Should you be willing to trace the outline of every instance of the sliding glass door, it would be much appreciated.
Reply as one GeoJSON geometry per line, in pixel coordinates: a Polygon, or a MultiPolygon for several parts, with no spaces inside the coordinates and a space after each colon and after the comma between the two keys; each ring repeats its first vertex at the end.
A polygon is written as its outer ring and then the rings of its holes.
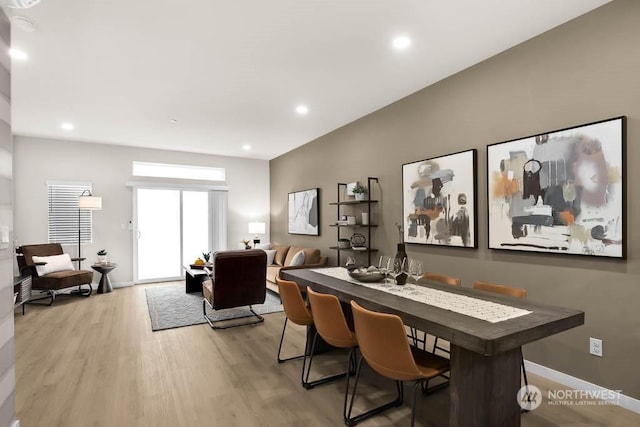
{"type": "Polygon", "coordinates": [[[189,190],[169,188],[134,188],[134,279],[136,283],[171,280],[176,280],[184,275],[183,266],[193,263],[196,258],[202,257],[202,253],[226,248],[226,192],[203,190],[189,190]]]}

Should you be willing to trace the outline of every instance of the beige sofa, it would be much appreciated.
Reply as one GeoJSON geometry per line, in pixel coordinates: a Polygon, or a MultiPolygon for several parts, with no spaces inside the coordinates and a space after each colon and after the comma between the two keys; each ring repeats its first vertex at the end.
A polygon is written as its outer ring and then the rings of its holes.
{"type": "Polygon", "coordinates": [[[278,245],[273,244],[270,248],[276,251],[273,264],[267,266],[267,288],[277,293],[278,289],[275,278],[279,276],[280,271],[293,269],[314,268],[323,267],[327,265],[328,257],[320,255],[320,250],[312,248],[305,248],[296,246],[278,245]],[[295,254],[302,250],[305,254],[305,260],[303,264],[298,266],[292,266],[291,262],[295,254]]]}

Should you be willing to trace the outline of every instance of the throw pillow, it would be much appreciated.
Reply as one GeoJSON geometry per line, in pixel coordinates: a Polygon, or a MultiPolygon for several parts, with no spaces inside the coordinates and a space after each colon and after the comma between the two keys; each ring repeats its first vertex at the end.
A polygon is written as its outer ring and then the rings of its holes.
{"type": "Polygon", "coordinates": [[[304,265],[305,259],[305,254],[303,250],[300,250],[295,254],[291,260],[290,265],[291,266],[300,266],[304,265]]]}
{"type": "Polygon", "coordinates": [[[267,256],[267,266],[269,266],[273,264],[275,257],[277,251],[275,249],[271,250],[272,249],[266,250],[262,249],[266,252],[267,256]]]}
{"type": "Polygon", "coordinates": [[[43,265],[36,265],[36,270],[39,276],[43,276],[47,274],[59,271],[74,270],[74,267],[70,258],[69,254],[65,254],[50,256],[41,257],[39,256],[33,256],[32,259],[34,263],[41,262],[47,262],[43,265]]]}
{"type": "Polygon", "coordinates": [[[256,244],[255,247],[256,249],[269,250],[271,249],[271,243],[258,243],[260,244],[256,244]]]}

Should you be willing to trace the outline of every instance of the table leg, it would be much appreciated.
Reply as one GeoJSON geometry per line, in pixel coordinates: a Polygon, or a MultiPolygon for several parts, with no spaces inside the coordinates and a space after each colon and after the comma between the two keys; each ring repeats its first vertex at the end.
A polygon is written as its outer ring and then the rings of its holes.
{"type": "Polygon", "coordinates": [[[451,397],[450,414],[450,426],[501,426],[520,427],[521,409],[517,401],[517,393],[520,388],[520,368],[521,358],[520,347],[492,356],[485,356],[451,344],[451,367],[450,390],[451,397]]]}
{"type": "Polygon", "coordinates": [[[109,293],[113,290],[107,273],[102,273],[101,276],[97,292],[99,294],[105,293],[109,293]]]}

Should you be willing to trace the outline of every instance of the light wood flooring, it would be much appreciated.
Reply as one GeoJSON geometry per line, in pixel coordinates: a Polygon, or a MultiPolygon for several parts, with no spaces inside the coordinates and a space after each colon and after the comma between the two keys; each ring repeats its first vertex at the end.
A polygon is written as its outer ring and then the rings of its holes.
{"type": "MultiPolygon", "coordinates": [[[[343,380],[305,391],[300,384],[301,360],[277,364],[275,358],[284,317],[283,313],[268,314],[262,324],[225,330],[211,330],[207,324],[157,332],[151,332],[145,293],[145,287],[165,285],[147,285],[118,289],[109,294],[93,295],[88,298],[62,297],[51,307],[28,306],[26,316],[15,315],[17,415],[23,427],[39,427],[220,426],[342,426],[343,380]]],[[[524,427],[550,426],[640,426],[640,415],[612,406],[564,407],[544,405],[521,417],[524,427]]],[[[419,397],[417,426],[447,425],[448,393],[446,388],[431,395],[419,397]]],[[[355,410],[360,410],[389,398],[394,386],[368,370],[363,377],[355,410]]],[[[409,426],[410,387],[406,386],[405,405],[361,423],[362,426],[409,426]]],[[[286,337],[285,353],[291,355],[302,352],[304,329],[293,325],[286,337]]],[[[318,356],[318,367],[326,372],[342,370],[346,358],[336,353],[318,356]]],[[[544,390],[563,387],[531,375],[530,382],[544,390]]]]}

